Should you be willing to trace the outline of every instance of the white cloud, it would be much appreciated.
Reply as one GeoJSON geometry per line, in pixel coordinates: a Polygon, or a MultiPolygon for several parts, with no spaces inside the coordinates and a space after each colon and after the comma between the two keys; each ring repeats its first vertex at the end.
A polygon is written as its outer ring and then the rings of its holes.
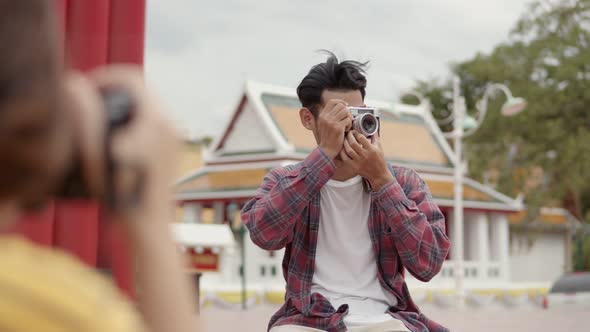
{"type": "Polygon", "coordinates": [[[357,1],[319,0],[231,0],[206,2],[186,0],[166,1],[148,0],[146,56],[146,70],[148,81],[158,89],[178,125],[188,129],[194,134],[217,134],[236,105],[246,79],[250,79],[295,87],[310,67],[324,59],[315,50],[330,49],[349,58],[370,61],[368,95],[372,98],[394,100],[400,91],[411,87],[414,80],[447,75],[449,63],[469,58],[479,51],[490,51],[494,45],[506,39],[511,28],[523,11],[528,0],[498,0],[494,1],[472,0],[420,0],[408,1],[374,0],[357,1]]]}

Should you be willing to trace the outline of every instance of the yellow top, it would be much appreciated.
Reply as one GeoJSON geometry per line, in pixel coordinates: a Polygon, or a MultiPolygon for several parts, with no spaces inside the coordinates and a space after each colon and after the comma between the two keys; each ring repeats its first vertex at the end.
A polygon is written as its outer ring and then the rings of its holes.
{"type": "Polygon", "coordinates": [[[140,317],[133,307],[108,280],[95,271],[84,266],[74,258],[60,251],[44,249],[18,237],[2,236],[0,240],[0,331],[23,332],[82,332],[111,332],[144,331],[140,317]]]}

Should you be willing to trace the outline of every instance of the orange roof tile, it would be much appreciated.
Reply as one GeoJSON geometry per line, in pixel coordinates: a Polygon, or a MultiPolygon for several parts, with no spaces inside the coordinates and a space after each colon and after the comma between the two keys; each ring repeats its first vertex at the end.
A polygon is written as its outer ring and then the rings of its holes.
{"type": "MultiPolygon", "coordinates": [[[[203,192],[212,192],[238,190],[257,189],[270,168],[256,168],[254,169],[230,170],[206,172],[189,179],[178,185],[176,189],[178,193],[203,192]]],[[[433,197],[443,199],[453,199],[453,184],[452,179],[425,179],[433,197]]],[[[464,192],[464,198],[468,201],[491,202],[499,202],[493,197],[465,183],[464,192]]]]}
{"type": "MultiPolygon", "coordinates": [[[[425,181],[429,188],[433,197],[443,198],[448,199],[454,199],[454,185],[452,181],[442,180],[436,180],[426,179],[425,181]]],[[[491,202],[497,201],[493,197],[472,187],[468,185],[464,185],[464,200],[478,201],[491,202]]]]}
{"type": "MultiPolygon", "coordinates": [[[[544,224],[553,225],[562,225],[567,223],[567,216],[562,213],[541,211],[539,215],[536,220],[544,224]]],[[[519,211],[521,212],[514,213],[509,215],[509,222],[516,225],[524,222],[526,215],[527,211],[519,211]]]]}
{"type": "MultiPolygon", "coordinates": [[[[405,114],[398,118],[386,112],[381,112],[381,126],[382,146],[388,160],[448,167],[450,163],[429,128],[420,116],[405,114]]],[[[300,124],[298,100],[291,97],[272,95],[263,95],[263,100],[267,109],[273,120],[287,141],[292,144],[300,151],[309,151],[318,146],[312,133],[300,124]]]]}
{"type": "Polygon", "coordinates": [[[211,191],[249,189],[253,188],[256,189],[261,183],[268,170],[265,167],[260,169],[250,169],[232,170],[211,172],[196,176],[181,183],[176,188],[177,192],[211,191]]]}

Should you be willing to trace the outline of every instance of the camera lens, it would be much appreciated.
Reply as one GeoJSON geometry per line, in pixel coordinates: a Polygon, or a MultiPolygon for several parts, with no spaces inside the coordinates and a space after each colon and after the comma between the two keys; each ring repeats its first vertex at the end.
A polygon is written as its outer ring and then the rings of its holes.
{"type": "Polygon", "coordinates": [[[362,131],[366,136],[370,136],[375,134],[377,132],[378,126],[377,120],[373,115],[369,114],[364,114],[361,120],[361,127],[362,131]]]}

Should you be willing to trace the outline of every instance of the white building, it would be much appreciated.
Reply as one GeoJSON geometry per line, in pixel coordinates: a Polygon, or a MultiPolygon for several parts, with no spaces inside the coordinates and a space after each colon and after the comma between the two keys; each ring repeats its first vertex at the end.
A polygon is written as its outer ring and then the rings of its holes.
{"type": "MultiPolygon", "coordinates": [[[[240,224],[239,216],[229,216],[228,206],[232,205],[239,208],[254,195],[264,176],[271,168],[301,161],[316,145],[313,135],[301,126],[298,114],[300,106],[293,89],[248,82],[241,100],[221,135],[215,139],[204,155],[204,166],[178,181],[176,198],[184,213],[184,223],[240,224]],[[208,213],[210,218],[204,218],[204,213],[208,213]]],[[[531,224],[523,224],[523,207],[520,202],[474,180],[467,178],[464,185],[465,228],[464,232],[465,284],[467,288],[476,291],[519,288],[546,289],[549,283],[569,267],[571,230],[576,221],[561,209],[545,209],[539,220],[531,224]]],[[[384,153],[389,161],[415,169],[427,183],[435,200],[447,218],[447,234],[453,234],[453,171],[454,163],[452,150],[429,112],[418,106],[367,100],[367,105],[378,107],[381,113],[381,131],[384,153]]],[[[281,264],[282,252],[269,253],[259,249],[246,237],[246,279],[250,289],[264,293],[284,290],[281,264]]],[[[447,292],[454,287],[453,270],[453,248],[440,274],[426,285],[406,274],[410,289],[447,292]]],[[[241,261],[237,250],[229,269],[233,279],[211,279],[202,285],[204,290],[239,289],[241,261]]]]}
{"type": "Polygon", "coordinates": [[[176,242],[186,254],[188,269],[197,272],[207,272],[203,278],[206,279],[212,278],[219,281],[229,283],[233,282],[233,277],[230,271],[233,264],[232,260],[235,254],[236,246],[234,237],[228,225],[224,224],[175,223],[171,223],[170,227],[173,237],[176,242]]]}

